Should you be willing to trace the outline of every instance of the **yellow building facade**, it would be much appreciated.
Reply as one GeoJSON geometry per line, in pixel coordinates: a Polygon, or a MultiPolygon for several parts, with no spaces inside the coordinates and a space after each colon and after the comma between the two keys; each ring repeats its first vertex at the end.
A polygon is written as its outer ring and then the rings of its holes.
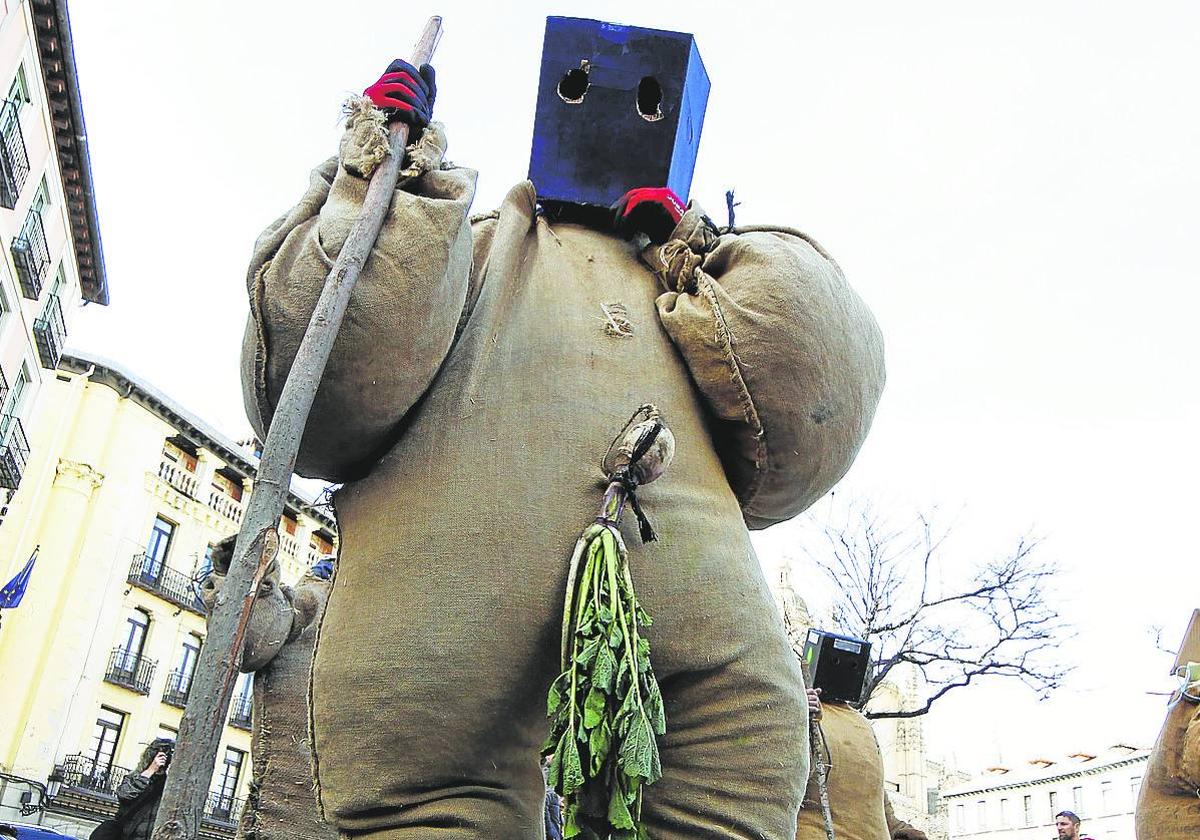
{"type": "MultiPolygon", "coordinates": [[[[113,808],[112,793],[127,771],[136,769],[142,750],[157,737],[175,737],[205,631],[205,621],[193,584],[213,543],[237,531],[258,463],[252,451],[224,437],[138,377],[105,360],[67,352],[38,402],[27,469],[0,525],[0,584],[15,575],[37,548],[37,560],[22,604],[0,614],[0,772],[45,785],[52,797],[38,821],[82,837],[113,808]]],[[[218,834],[231,832],[250,777],[250,698],[248,677],[241,678],[219,749],[206,815],[208,829],[218,834]]],[[[280,524],[283,582],[294,583],[315,561],[334,552],[335,528],[330,514],[294,488],[280,524]]],[[[12,819],[18,797],[14,788],[0,798],[0,819],[12,819]]],[[[41,791],[26,792],[25,800],[45,799],[41,791]]]]}

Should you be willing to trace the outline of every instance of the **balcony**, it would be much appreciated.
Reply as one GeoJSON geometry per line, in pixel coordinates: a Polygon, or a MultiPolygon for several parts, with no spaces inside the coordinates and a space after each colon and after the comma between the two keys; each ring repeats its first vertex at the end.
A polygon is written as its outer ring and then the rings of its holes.
{"type": "Polygon", "coordinates": [[[162,701],[167,704],[179,708],[184,708],[187,702],[193,675],[189,672],[181,672],[177,670],[169,674],[166,687],[163,694],[162,701]]]}
{"type": "Polygon", "coordinates": [[[120,784],[129,773],[134,772],[127,768],[111,765],[106,766],[97,764],[92,758],[81,754],[75,754],[66,757],[61,766],[64,778],[62,783],[64,791],[80,792],[87,795],[113,799],[120,784]]]}
{"type": "Polygon", "coordinates": [[[326,560],[334,560],[336,555],[332,553],[327,553],[315,548],[309,548],[307,554],[308,569],[310,569],[320,562],[326,560]]]}
{"type": "Polygon", "coordinates": [[[217,792],[211,792],[205,803],[202,819],[227,826],[234,827],[239,823],[245,800],[217,792]]]}
{"type": "Polygon", "coordinates": [[[16,267],[22,294],[25,298],[35,301],[39,299],[50,264],[50,260],[41,213],[31,208],[17,237],[13,240],[10,250],[16,267]]]}
{"type": "Polygon", "coordinates": [[[281,554],[293,560],[297,559],[299,552],[299,543],[296,537],[283,530],[279,531],[280,542],[279,546],[281,554]]]}
{"type": "Polygon", "coordinates": [[[19,486],[28,462],[30,447],[20,419],[9,415],[5,415],[0,422],[0,487],[15,491],[19,486]]]}
{"type": "Polygon", "coordinates": [[[144,695],[148,694],[155,669],[156,663],[139,654],[117,647],[112,651],[104,679],[108,682],[144,695]]]}
{"type": "Polygon", "coordinates": [[[214,488],[210,492],[208,505],[219,514],[240,526],[244,515],[244,508],[241,502],[236,500],[222,491],[214,488]]]}
{"type": "Polygon", "coordinates": [[[66,329],[60,301],[57,295],[52,295],[48,299],[40,317],[33,323],[33,332],[42,366],[49,370],[55,370],[61,357],[66,335],[66,329]]]}
{"type": "Polygon", "coordinates": [[[16,100],[4,100],[0,110],[0,206],[10,209],[14,209],[29,175],[29,160],[20,124],[20,102],[16,100]]]}
{"type": "Polygon", "coordinates": [[[135,554],[126,581],[146,591],[151,592],[176,605],[203,616],[206,612],[203,604],[196,591],[192,577],[167,566],[162,561],[142,552],[135,554]]]}
{"type": "Polygon", "coordinates": [[[231,726],[248,731],[252,729],[252,697],[249,693],[236,696],[232,700],[229,721],[231,726]]]}
{"type": "Polygon", "coordinates": [[[158,474],[161,479],[180,492],[193,499],[197,497],[198,477],[179,463],[164,459],[159,463],[158,474]]]}

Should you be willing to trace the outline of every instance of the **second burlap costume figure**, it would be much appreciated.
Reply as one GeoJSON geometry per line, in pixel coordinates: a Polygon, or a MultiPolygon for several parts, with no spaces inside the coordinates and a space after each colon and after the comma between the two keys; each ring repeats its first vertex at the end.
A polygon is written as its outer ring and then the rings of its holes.
{"type": "MultiPolygon", "coordinates": [[[[648,633],[667,710],[661,781],[646,790],[644,818],[655,840],[709,837],[790,839],[808,772],[804,686],[746,532],[792,517],[826,492],[848,469],[867,431],[884,381],[880,332],[834,262],[807,236],[783,227],[718,233],[693,204],[665,245],[645,248],[603,230],[546,221],[530,182],[517,184],[497,212],[470,219],[476,174],[444,163],[445,135],[436,123],[424,132],[360,279],[312,410],[296,468],[302,474],[345,483],[335,497],[342,549],[314,661],[311,709],[320,800],[327,818],[342,830],[389,838],[539,838],[545,794],[537,756],[547,729],[544,698],[559,667],[561,615],[568,560],[580,526],[595,516],[603,480],[599,460],[634,408],[651,401],[663,411],[678,443],[670,474],[641,493],[661,540],[637,548],[631,565],[639,596],[655,623],[648,633]]],[[[300,202],[259,238],[249,273],[251,313],[244,355],[245,402],[258,434],[263,435],[318,294],[364,198],[379,119],[363,106],[350,119],[340,159],[320,165],[300,202]]]]}
{"type": "MultiPolygon", "coordinates": [[[[338,833],[318,812],[313,780],[307,705],[310,672],[317,628],[324,610],[330,586],[328,576],[318,566],[291,588],[280,583],[278,565],[273,565],[264,579],[248,625],[239,669],[253,674],[252,779],[238,834],[239,840],[337,840],[338,833]]],[[[213,573],[202,582],[201,597],[210,611],[223,588],[235,538],[230,537],[215,546],[212,557],[213,573]]]]}
{"type": "Polygon", "coordinates": [[[1200,836],[1200,664],[1193,664],[1184,668],[1183,684],[1173,699],[1151,755],[1137,801],[1135,827],[1138,840],[1192,840],[1200,836]]]}

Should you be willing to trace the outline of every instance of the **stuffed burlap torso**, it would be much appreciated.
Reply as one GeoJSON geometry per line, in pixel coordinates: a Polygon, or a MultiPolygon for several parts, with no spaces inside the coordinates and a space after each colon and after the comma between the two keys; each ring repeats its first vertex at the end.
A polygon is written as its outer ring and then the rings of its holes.
{"type": "MultiPolygon", "coordinates": [[[[604,483],[599,460],[636,406],[653,401],[663,412],[677,440],[677,457],[666,475],[640,493],[661,540],[642,547],[628,527],[635,587],[655,622],[648,635],[666,704],[668,732],[662,743],[663,780],[647,790],[645,817],[653,837],[791,838],[807,769],[806,714],[802,682],[750,545],[741,508],[713,439],[712,406],[665,329],[663,287],[633,245],[604,232],[538,218],[532,184],[515,186],[497,213],[459,229],[471,195],[464,170],[430,171],[400,192],[353,303],[306,433],[301,469],[348,481],[336,498],[342,549],[313,668],[312,713],[318,781],[326,816],[341,829],[417,838],[434,826],[451,838],[537,838],[542,830],[543,787],[536,757],[546,732],[545,692],[557,672],[562,601],[571,547],[596,513],[604,483]],[[623,311],[631,336],[606,330],[605,312],[623,311]]],[[[338,189],[355,190],[345,172],[327,168],[314,179],[315,197],[265,234],[251,271],[254,314],[248,336],[248,407],[259,425],[268,415],[338,238],[328,231],[338,189]],[[320,179],[335,179],[318,221],[320,179]]],[[[841,276],[801,238],[763,235],[761,250],[741,248],[731,235],[722,260],[746,263],[784,250],[817,267],[818,286],[841,276]]],[[[882,382],[880,375],[844,399],[843,450],[857,449],[882,382]]],[[[761,365],[746,378],[794,377],[796,362],[783,353],[774,371],[761,365]]],[[[831,484],[850,463],[840,451],[820,478],[831,484]]],[[[676,234],[698,236],[703,221],[693,208],[676,234]]],[[[847,289],[834,308],[858,302],[847,289]]],[[[760,270],[760,286],[775,282],[760,270]]]]}
{"type": "MultiPolygon", "coordinates": [[[[827,703],[822,705],[821,724],[828,750],[828,792],[834,828],[838,840],[889,840],[892,835],[885,812],[884,775],[880,751],[870,723],[857,711],[843,704],[827,703]]],[[[797,825],[796,840],[826,840],[826,832],[814,773],[809,781],[797,825]]]]}

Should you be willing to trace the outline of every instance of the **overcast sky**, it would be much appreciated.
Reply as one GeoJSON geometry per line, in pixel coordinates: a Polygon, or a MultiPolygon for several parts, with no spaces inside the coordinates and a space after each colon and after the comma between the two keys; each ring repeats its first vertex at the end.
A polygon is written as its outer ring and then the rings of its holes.
{"type": "MultiPolygon", "coordinates": [[[[965,567],[1003,552],[1027,531],[1044,536],[1043,556],[1063,565],[1059,605],[1079,633],[1060,653],[1079,668],[1052,702],[1038,703],[1023,689],[985,684],[944,703],[928,721],[933,751],[952,755],[964,767],[1127,741],[1149,745],[1162,718],[1167,657],[1156,653],[1147,628],[1161,623],[1173,644],[1200,598],[1195,544],[1198,404],[1195,336],[1200,179],[1200,5],[1192,3],[1014,2],[806,3],[750,2],[505,4],[283,1],[179,3],[78,0],[70,7],[113,305],[86,307],[69,341],[120,361],[234,437],[245,432],[237,369],[245,306],[244,270],[255,235],[303,193],[309,168],[336,150],[340,101],[373,81],[394,56],[406,54],[428,13],[445,15],[436,116],[447,125],[452,160],[482,171],[475,210],[490,210],[526,172],[544,16],[576,15],[695,33],[713,84],[692,196],[722,220],[724,190],[737,188],[739,223],[775,222],[803,228],[825,244],[878,316],[887,341],[889,384],[869,439],[838,498],[866,497],[902,518],[936,507],[957,524],[952,556],[965,567]]],[[[768,566],[801,557],[795,548],[813,524],[801,519],[755,538],[768,566]]]]}

